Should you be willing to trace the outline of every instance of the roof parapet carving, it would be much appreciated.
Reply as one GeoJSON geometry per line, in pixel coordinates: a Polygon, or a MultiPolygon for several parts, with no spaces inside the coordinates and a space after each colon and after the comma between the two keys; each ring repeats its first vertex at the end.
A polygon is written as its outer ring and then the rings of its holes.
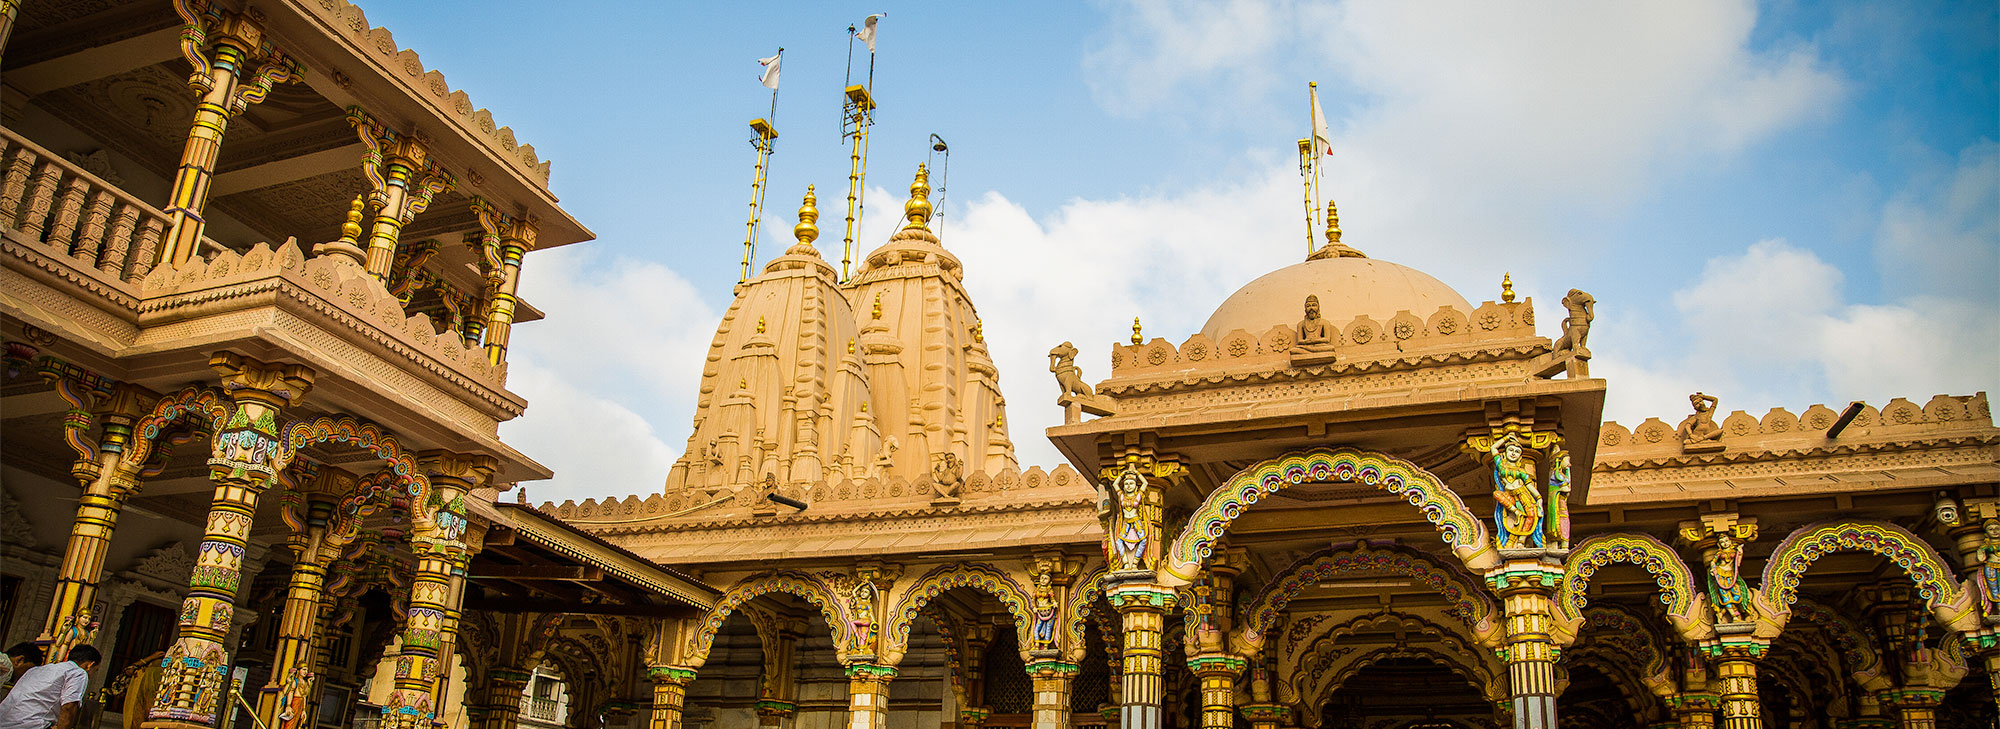
{"type": "MultiPolygon", "coordinates": [[[[1386,321],[1377,321],[1367,315],[1359,315],[1343,326],[1330,327],[1328,351],[1335,362],[1398,357],[1407,352],[1466,350],[1479,343],[1535,337],[1533,308],[1531,299],[1521,302],[1486,302],[1469,314],[1446,305],[1424,318],[1405,310],[1386,321]]],[[[1290,367],[1298,334],[1294,326],[1278,325],[1257,336],[1240,329],[1225,334],[1219,342],[1197,332],[1178,347],[1159,337],[1145,344],[1114,344],[1111,358],[1113,379],[1195,370],[1252,368],[1259,369],[1290,367]]]]}
{"type": "MultiPolygon", "coordinates": [[[[710,495],[693,488],[675,493],[586,500],[543,504],[539,509],[566,520],[577,520],[595,532],[647,531],[649,525],[668,523],[681,525],[753,519],[750,509],[763,494],[755,485],[710,495]],[[587,523],[632,519],[632,524],[587,523]],[[673,516],[681,511],[690,511],[684,516],[673,516]],[[703,507],[720,499],[722,503],[703,507]]],[[[780,485],[775,493],[812,504],[807,513],[819,516],[844,515],[859,517],[883,510],[914,513],[938,508],[931,503],[937,489],[929,475],[912,480],[900,477],[828,480],[780,485]]],[[[976,472],[966,477],[960,503],[940,510],[958,509],[1030,501],[1086,500],[1096,498],[1088,480],[1067,463],[1049,471],[1037,466],[1024,470],[1005,468],[992,473],[976,472]]]]}
{"type": "MultiPolygon", "coordinates": [[[[1706,457],[1726,459],[1736,456],[1780,452],[1832,451],[1866,442],[1923,440],[1972,436],[2000,442],[2000,430],[1994,427],[1986,392],[1965,396],[1937,395],[1921,406],[1905,398],[1895,398],[1881,408],[1866,405],[1839,438],[1828,439],[1825,432],[1839,419],[1840,411],[1823,404],[1814,404],[1798,416],[1783,408],[1771,408],[1761,419],[1738,409],[1720,421],[1722,449],[1706,457]]],[[[1684,456],[1677,427],[1654,416],[1631,429],[1613,420],[1600,425],[1598,467],[1672,460],[1684,456]]]]}
{"type": "Polygon", "coordinates": [[[347,34],[356,47],[374,53],[385,67],[400,70],[407,76],[406,80],[447,117],[458,122],[471,137],[482,141],[529,179],[536,182],[546,191],[550,172],[550,162],[539,158],[532,145],[518,144],[512,130],[507,127],[497,127],[490,112],[483,108],[475,109],[465,92],[451,89],[440,71],[426,69],[415,50],[398,48],[391,32],[383,27],[370,27],[363,10],[345,0],[319,0],[313,3],[300,3],[327,22],[329,26],[347,34]]]}
{"type": "Polygon", "coordinates": [[[140,315],[197,307],[208,308],[230,299],[255,295],[269,289],[260,283],[279,276],[331,304],[352,321],[395,338],[386,349],[408,356],[419,353],[444,365],[451,373],[438,372],[446,377],[463,376],[483,387],[498,389],[504,386],[507,365],[493,365],[482,347],[464,347],[461,337],[442,332],[426,313],[407,314],[401,301],[380,282],[358,267],[333,256],[305,257],[295,240],[288,240],[275,249],[263,241],[243,253],[225,249],[207,259],[195,257],[177,266],[157,265],[141,283],[140,315]]]}

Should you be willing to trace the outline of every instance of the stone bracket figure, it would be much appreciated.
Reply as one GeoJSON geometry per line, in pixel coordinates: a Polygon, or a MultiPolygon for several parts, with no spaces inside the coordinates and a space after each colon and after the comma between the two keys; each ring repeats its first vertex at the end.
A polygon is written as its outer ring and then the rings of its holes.
{"type": "Polygon", "coordinates": [[[1492,441],[1490,449],[1495,505],[1494,518],[1497,547],[1503,550],[1541,549],[1545,547],[1545,529],[1546,513],[1534,462],[1525,457],[1524,446],[1518,434],[1509,431],[1492,441]]]}
{"type": "Polygon", "coordinates": [[[1716,514],[1703,517],[1702,521],[1682,522],[1679,531],[1680,539],[1700,549],[1707,569],[1707,593],[1718,625],[1752,623],[1758,616],[1755,593],[1742,576],[1743,545],[1757,536],[1757,524],[1753,518],[1740,518],[1733,514],[1716,514]]]}
{"type": "Polygon", "coordinates": [[[1114,412],[1110,398],[1097,394],[1082,378],[1081,368],[1073,363],[1078,351],[1071,342],[1066,341],[1049,351],[1050,370],[1056,377],[1060,392],[1057,403],[1065,411],[1065,424],[1075,424],[1081,422],[1082,413],[1087,413],[1101,417],[1110,415],[1114,412]]]}
{"type": "Polygon", "coordinates": [[[1709,453],[1722,451],[1726,447],[1719,441],[1723,434],[1722,428],[1715,422],[1714,413],[1719,402],[1718,398],[1699,392],[1688,396],[1694,412],[1678,426],[1678,434],[1682,442],[1683,451],[1689,453],[1709,453]]]}

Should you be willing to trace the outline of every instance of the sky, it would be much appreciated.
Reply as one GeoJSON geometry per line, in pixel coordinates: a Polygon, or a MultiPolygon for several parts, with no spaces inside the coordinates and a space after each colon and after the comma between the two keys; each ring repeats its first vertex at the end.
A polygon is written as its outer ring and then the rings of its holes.
{"type": "MultiPolygon", "coordinates": [[[[738,277],[755,161],[747,121],[771,113],[756,60],[785,48],[759,264],[783,251],[805,185],[818,185],[825,254],[837,258],[849,156],[839,130],[851,25],[884,11],[873,69],[877,110],[858,250],[885,241],[918,163],[933,161],[930,134],[947,140],[951,156],[932,176],[943,243],[961,258],[1009,399],[1009,424],[1023,466],[1062,462],[1040,431],[1060,421],[1044,353],[1061,340],[1076,342],[1087,380],[1108,376],[1110,349],[1140,316],[1147,335],[1182,341],[1236,288],[1305,254],[1295,140],[1308,132],[1307,82],[1316,82],[1333,138],[1321,188],[1340,204],[1344,241],[1370,255],[1429,272],[1476,302],[1496,298],[1503,272],[1540,307],[1545,336],[1555,336],[1562,293],[1580,287],[1597,298],[1591,374],[1609,381],[1605,416],[1632,426],[1650,416],[1677,423],[1696,389],[1720,397],[1722,410],[1764,411],[2000,390],[2000,3],[1989,2],[1326,2],[1278,0],[949,3],[362,2],[370,17],[554,164],[550,187],[599,240],[529,255],[520,292],[550,318],[514,330],[509,385],[532,403],[501,435],[558,475],[526,486],[535,501],[657,493],[689,435],[702,357],[738,277]]],[[[854,78],[868,74],[866,47],[852,45],[854,78]]]]}

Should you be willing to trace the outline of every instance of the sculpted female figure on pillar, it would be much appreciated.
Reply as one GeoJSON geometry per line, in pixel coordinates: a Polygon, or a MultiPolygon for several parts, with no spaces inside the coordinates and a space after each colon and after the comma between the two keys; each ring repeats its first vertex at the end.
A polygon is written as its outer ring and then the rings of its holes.
{"type": "Polygon", "coordinates": [[[1058,608],[1055,600],[1051,574],[1046,571],[1036,575],[1033,599],[1033,645],[1038,649],[1049,649],[1055,646],[1055,630],[1058,608]]]}
{"type": "Polygon", "coordinates": [[[1114,494],[1117,510],[1113,518],[1113,544],[1115,561],[1120,570],[1133,570],[1146,569],[1145,556],[1148,545],[1145,519],[1141,512],[1145,495],[1144,490],[1143,476],[1132,469],[1120,474],[1114,488],[1114,494]]]}
{"type": "Polygon", "coordinates": [[[1989,519],[1984,522],[1984,540],[1977,552],[1980,563],[1979,579],[1981,588],[1980,594],[1984,613],[1988,615],[2000,615],[2000,519],[1989,519]]]}
{"type": "Polygon", "coordinates": [[[1543,548],[1545,513],[1534,464],[1524,458],[1523,446],[1516,434],[1508,433],[1492,442],[1491,450],[1495,505],[1495,523],[1499,547],[1503,549],[1543,548]]]}
{"type": "Polygon", "coordinates": [[[1568,451],[1558,448],[1551,451],[1550,477],[1548,491],[1548,532],[1546,541],[1551,548],[1568,549],[1570,545],[1571,523],[1567,501],[1572,489],[1572,473],[1571,458],[1568,451]]]}
{"type": "Polygon", "coordinates": [[[1717,615],[1718,622],[1729,623],[1749,622],[1752,618],[1748,587],[1741,580],[1739,571],[1743,554],[1741,544],[1730,534],[1725,532],[1718,535],[1714,553],[1709,562],[1709,594],[1717,615]]]}

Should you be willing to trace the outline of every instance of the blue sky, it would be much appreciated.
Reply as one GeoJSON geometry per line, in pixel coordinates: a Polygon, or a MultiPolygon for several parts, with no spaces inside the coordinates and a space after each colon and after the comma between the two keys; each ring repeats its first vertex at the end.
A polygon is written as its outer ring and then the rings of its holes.
{"type": "MultiPolygon", "coordinates": [[[[1194,332],[1230,290],[1303,254],[1293,140],[1306,133],[1306,81],[1318,80],[1335,139],[1325,189],[1340,202],[1347,241],[1369,254],[1432,272],[1476,302],[1494,297],[1506,271],[1553,327],[1562,291],[1584,287],[1600,301],[1593,374],[1610,380],[1609,418],[1678,420],[1696,388],[1748,412],[1994,389],[2000,378],[2000,17],[1994,2],[1333,3],[1243,0],[1234,2],[958,3],[366,3],[369,15],[554,163],[552,187],[601,240],[528,258],[522,291],[552,319],[516,330],[512,385],[532,400],[528,416],[503,428],[508,440],[559,471],[556,481],[529,487],[535,500],[652,492],[685,442],[702,352],[736,281],[753,163],[746,122],[769,111],[755,59],[786,48],[762,259],[782,251],[804,185],[818,184],[825,220],[836,222],[848,155],[837,126],[849,24],[883,11],[863,252],[881,243],[933,132],[952,145],[943,238],[967,262],[967,285],[986,320],[1024,464],[1057,463],[1038,431],[1058,418],[1042,354],[1057,341],[1076,341],[1089,378],[1108,374],[1108,345],[1129,335],[1130,316],[1175,342],[1194,332]]],[[[839,232],[829,224],[820,249],[837,258],[839,232]]]]}

